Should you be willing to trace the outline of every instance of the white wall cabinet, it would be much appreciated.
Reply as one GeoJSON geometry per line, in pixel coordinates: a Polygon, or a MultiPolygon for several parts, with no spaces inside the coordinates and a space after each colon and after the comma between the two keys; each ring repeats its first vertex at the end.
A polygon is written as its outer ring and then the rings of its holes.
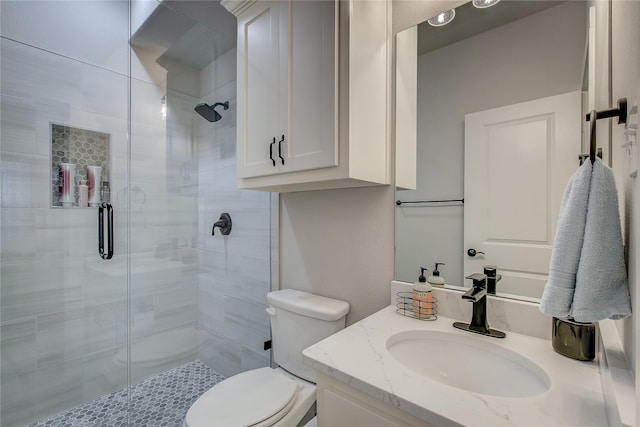
{"type": "Polygon", "coordinates": [[[303,2],[258,2],[238,17],[238,87],[239,110],[238,119],[238,178],[247,178],[333,166],[337,165],[336,111],[334,107],[337,94],[337,80],[335,74],[336,31],[335,26],[337,7],[335,3],[324,1],[307,1],[303,2]]]}
{"type": "Polygon", "coordinates": [[[336,1],[222,1],[223,5],[238,17],[238,49],[237,129],[238,187],[283,192],[372,185],[389,183],[389,74],[390,5],[386,2],[336,1]]]}

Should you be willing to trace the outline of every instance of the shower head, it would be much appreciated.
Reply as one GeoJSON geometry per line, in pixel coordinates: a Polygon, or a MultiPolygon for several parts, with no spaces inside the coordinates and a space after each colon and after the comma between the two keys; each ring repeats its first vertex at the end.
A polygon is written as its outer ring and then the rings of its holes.
{"type": "Polygon", "coordinates": [[[229,110],[229,101],[222,103],[216,103],[212,106],[205,103],[198,104],[194,109],[197,113],[210,122],[215,122],[221,119],[222,117],[214,108],[220,105],[223,106],[224,110],[229,110]]]}

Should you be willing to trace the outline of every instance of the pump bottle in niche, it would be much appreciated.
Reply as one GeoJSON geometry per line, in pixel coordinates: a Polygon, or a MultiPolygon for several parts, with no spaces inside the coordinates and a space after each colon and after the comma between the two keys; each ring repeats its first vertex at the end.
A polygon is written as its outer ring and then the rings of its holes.
{"type": "Polygon", "coordinates": [[[75,177],[76,165],[69,163],[59,163],[59,201],[62,207],[72,207],[75,201],[75,177]]]}
{"type": "Polygon", "coordinates": [[[102,167],[98,166],[87,166],[88,187],[88,191],[89,195],[88,205],[92,207],[96,207],[100,205],[101,202],[100,197],[100,193],[101,175],[102,167]]]}
{"type": "Polygon", "coordinates": [[[87,207],[88,205],[88,189],[87,180],[83,179],[82,178],[79,182],[78,191],[78,207],[87,207]]]}

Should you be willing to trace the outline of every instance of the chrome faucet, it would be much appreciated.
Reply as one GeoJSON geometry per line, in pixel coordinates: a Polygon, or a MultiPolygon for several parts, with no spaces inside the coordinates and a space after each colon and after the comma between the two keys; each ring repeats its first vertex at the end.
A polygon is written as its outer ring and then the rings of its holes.
{"type": "Polygon", "coordinates": [[[486,274],[474,273],[466,278],[472,280],[473,285],[470,290],[463,294],[462,299],[473,303],[473,311],[471,323],[467,324],[462,322],[456,322],[452,325],[458,329],[498,338],[503,338],[507,335],[505,333],[494,329],[491,329],[487,320],[487,308],[486,308],[488,276],[486,274]]]}

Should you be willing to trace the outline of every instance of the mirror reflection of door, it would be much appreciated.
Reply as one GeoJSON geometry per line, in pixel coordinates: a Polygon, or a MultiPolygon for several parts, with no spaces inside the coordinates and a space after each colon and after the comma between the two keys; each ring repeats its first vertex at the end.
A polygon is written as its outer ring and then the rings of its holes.
{"type": "Polygon", "coordinates": [[[526,297],[539,298],[546,283],[552,244],[562,196],[567,182],[578,166],[578,159],[581,149],[581,92],[573,92],[469,114],[465,115],[465,194],[464,243],[465,251],[471,248],[484,253],[474,256],[464,255],[464,276],[483,271],[483,265],[495,265],[502,276],[497,288],[501,294],[513,294],[526,297]]]}
{"type": "MultiPolygon", "coordinates": [[[[408,88],[409,70],[404,69],[397,72],[396,77],[405,79],[396,84],[397,106],[415,105],[415,118],[399,108],[396,117],[396,170],[405,173],[415,170],[412,180],[398,174],[397,200],[403,201],[457,199],[465,198],[465,204],[427,203],[402,204],[396,207],[396,280],[415,282],[421,265],[432,270],[435,262],[443,262],[442,275],[449,287],[471,286],[464,278],[464,265],[469,247],[464,241],[464,217],[468,212],[468,189],[465,185],[465,116],[473,113],[581,91],[584,106],[589,87],[587,81],[591,74],[587,66],[587,34],[589,19],[589,4],[585,2],[521,1],[502,1],[492,8],[481,10],[467,4],[457,7],[455,20],[445,27],[431,27],[427,24],[420,24],[417,29],[417,45],[403,46],[409,37],[398,36],[396,41],[405,49],[397,49],[398,67],[411,67],[415,75],[415,94],[408,88]],[[417,52],[417,58],[404,58],[409,50],[417,52]],[[408,135],[410,130],[415,130],[415,135],[408,135]]],[[[523,293],[522,298],[529,299],[541,296],[540,289],[510,290],[508,273],[498,286],[498,295],[523,293]]],[[[520,268],[505,266],[518,272],[525,283],[533,276],[540,282],[542,273],[527,266],[520,268]]],[[[544,219],[547,229],[545,236],[532,238],[527,235],[525,240],[551,240],[557,217],[544,219]]],[[[578,167],[577,158],[572,154],[566,164],[559,160],[558,164],[573,171],[578,167]]],[[[501,264],[497,261],[477,258],[479,264],[473,271],[481,271],[485,264],[501,264]]],[[[573,120],[584,129],[579,109],[573,120]]],[[[517,161],[507,168],[523,169],[517,161]]],[[[493,157],[504,159],[512,154],[498,154],[493,157]]],[[[516,232],[526,234],[528,225],[521,221],[525,228],[516,232]]],[[[599,144],[607,151],[604,137],[599,144]]],[[[570,143],[580,144],[580,135],[570,143]]],[[[567,180],[558,186],[563,190],[567,180]]]]}

